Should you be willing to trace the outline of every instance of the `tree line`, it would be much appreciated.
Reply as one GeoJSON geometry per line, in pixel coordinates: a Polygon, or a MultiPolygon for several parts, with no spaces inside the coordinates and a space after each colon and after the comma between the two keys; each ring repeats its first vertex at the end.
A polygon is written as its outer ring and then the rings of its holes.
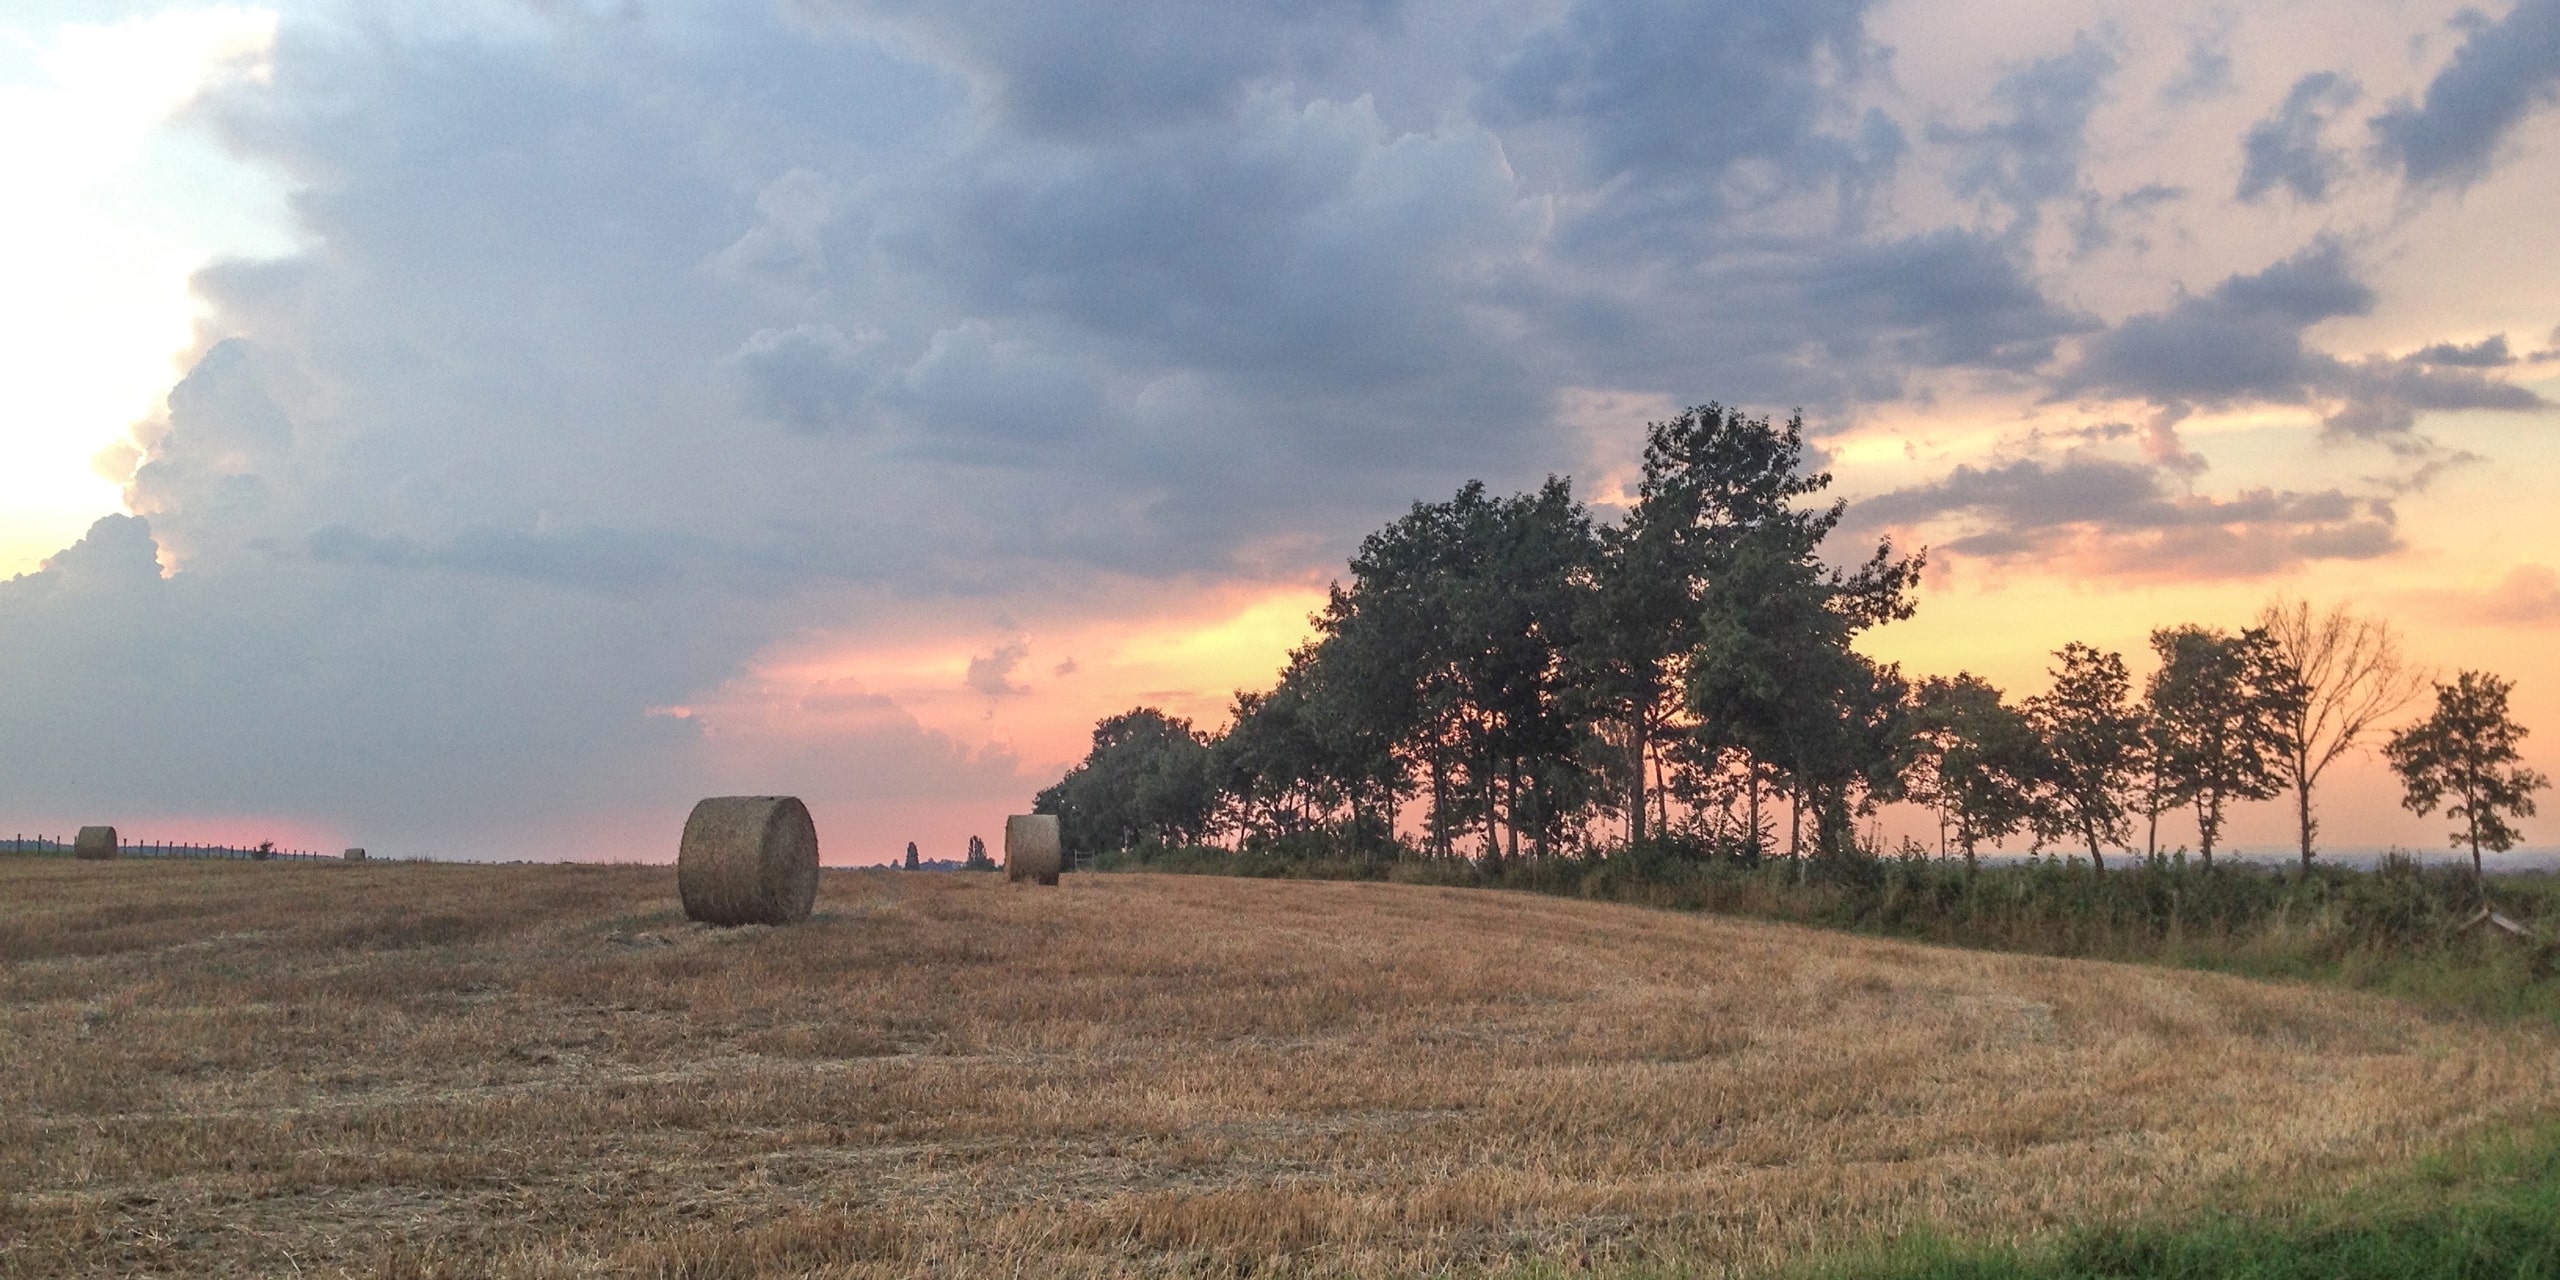
{"type": "Polygon", "coordinates": [[[2138,690],[2122,655],[2074,642],[2054,652],[2049,689],[2018,701],[1972,673],[1911,679],[1855,649],[1861,633],[1911,616],[1925,553],[1900,554],[1887,537],[1841,561],[1825,554],[1847,504],[1820,500],[1832,477],[1805,467],[1803,428],[1708,403],[1649,426],[1635,499],[1617,523],[1597,523],[1563,478],[1506,498],[1474,481],[1367,536],[1272,688],[1238,693],[1221,733],[1144,706],[1101,720],[1086,758],[1034,801],[1079,854],[1235,839],[1242,847],[1470,857],[1497,871],[1507,861],[1657,844],[1742,857],[1858,855],[1857,819],[1894,800],[1923,804],[1938,817],[1942,844],[1967,858],[2012,836],[2084,850],[2102,873],[2108,849],[2157,853],[2162,815],[2188,813],[2209,867],[2234,804],[2291,795],[2304,868],[2316,850],[2315,787],[2333,763],[2378,740],[2413,812],[2447,811],[2473,855],[2511,848],[2547,779],[2521,765],[2506,679],[2473,670],[2433,686],[2432,714],[2385,737],[2382,727],[2430,688],[2386,621],[2279,599],[2238,632],[2185,624],[2150,634],[2157,668],[2138,690]]]}

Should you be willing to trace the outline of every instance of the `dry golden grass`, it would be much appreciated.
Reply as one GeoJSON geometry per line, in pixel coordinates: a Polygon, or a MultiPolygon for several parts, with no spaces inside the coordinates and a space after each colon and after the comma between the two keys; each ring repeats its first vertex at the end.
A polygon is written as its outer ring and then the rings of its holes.
{"type": "Polygon", "coordinates": [[[2439,1021],[2374,998],[2157,969],[1948,951],[1770,925],[1507,894],[1380,885],[1087,874],[1045,891],[993,876],[827,872],[810,924],[717,932],[680,923],[672,868],[9,862],[0,877],[0,1274],[527,1276],[1367,1274],[1615,1263],[1751,1264],[1920,1222],[1996,1237],[2108,1215],[2285,1198],[2406,1160],[2469,1130],[2550,1113],[2560,1062],[2546,1033],[2439,1021]]]}

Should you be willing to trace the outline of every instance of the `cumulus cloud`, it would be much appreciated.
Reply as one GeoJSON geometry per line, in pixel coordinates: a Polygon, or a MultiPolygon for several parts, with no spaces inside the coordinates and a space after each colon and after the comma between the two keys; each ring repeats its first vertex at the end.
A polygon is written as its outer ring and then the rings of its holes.
{"type": "Polygon", "coordinates": [[[1934,544],[1946,551],[2004,562],[2028,559],[2071,564],[2085,571],[2143,577],[2255,577],[2321,559],[2369,559],[2400,548],[2395,509],[2389,501],[2335,490],[2302,492],[2254,489],[2223,498],[2179,492],[2157,467],[2097,458],[2067,458],[2056,463],[2030,459],[1986,466],[1961,465],[1937,481],[1865,499],[1854,505],[1850,522],[1859,528],[1956,526],[1952,539],[1934,544]]]}
{"type": "Polygon", "coordinates": [[[856,425],[875,378],[860,357],[868,341],[851,338],[831,324],[801,324],[788,329],[768,328],[756,331],[723,362],[738,376],[747,406],[756,415],[803,431],[814,432],[856,425]]]}
{"type": "Polygon", "coordinates": [[[2242,139],[2244,164],[2235,195],[2243,201],[2257,201],[2281,185],[2302,203],[2320,203],[2328,198],[2331,184],[2347,171],[2344,152],[2325,143],[2323,133],[2335,114],[2356,102],[2362,92],[2352,80],[2334,71],[2319,71],[2298,79],[2274,113],[2251,127],[2242,139]]]}
{"type": "Polygon", "coordinates": [[[1205,6],[1178,0],[1142,0],[1099,6],[1059,5],[1026,0],[792,0],[801,14],[861,29],[903,31],[931,55],[965,68],[1010,127],[1038,135],[1085,138],[1216,116],[1259,80],[1327,67],[1365,34],[1390,30],[1406,6],[1399,0],[1256,0],[1205,6]]]}
{"type": "Polygon", "coordinates": [[[2560,0],[2520,0],[2501,20],[2472,22],[2462,45],[2415,102],[2403,98],[2370,121],[2376,149],[2385,162],[2397,168],[2410,186],[2461,189],[2484,179],[2493,167],[2499,146],[2530,113],[2560,100],[2560,0]]]}
{"type": "Polygon", "coordinates": [[[1556,22],[1526,39],[1479,96],[1477,106],[1494,125],[1553,122],[1573,128],[1589,175],[1604,181],[1628,175],[1694,205],[1752,199],[1755,186],[1823,182],[1860,165],[1888,163],[1901,151],[1900,134],[1880,118],[1863,134],[1827,128],[1838,107],[1831,91],[1837,78],[1859,76],[1875,57],[1864,28],[1870,0],[1815,0],[1778,6],[1745,0],[1576,0],[1556,22]]]}
{"type": "Polygon", "coordinates": [[[2216,25],[2193,36],[2177,71],[2160,89],[2156,99],[2164,106],[2174,107],[2227,94],[2237,86],[2229,46],[2229,19],[2226,13],[2216,25]]]}
{"type": "Polygon", "coordinates": [[[2010,207],[2021,220],[2032,221],[2043,202],[2075,194],[2082,186],[2089,123],[2121,61],[2107,42],[2084,32],[2076,36],[2069,50],[2015,68],[1996,82],[1988,96],[2005,114],[1991,122],[1971,129],[1938,124],[1929,130],[1932,140],[1957,149],[1962,157],[1953,176],[1958,194],[1988,196],[2010,207]]]}
{"type": "MultiPolygon", "coordinates": [[[[2056,304],[2041,291],[2015,247],[1970,232],[1948,229],[1898,240],[1841,250],[1808,272],[1807,294],[1817,309],[1847,332],[1887,342],[1905,363],[1926,367],[1964,366],[2026,370],[2050,361],[2061,338],[2095,329],[2096,320],[2056,304]]],[[[1828,344],[1835,354],[1862,364],[1867,353],[1839,340],[1828,344]]]]}
{"type": "Polygon", "coordinates": [[[2502,333],[2467,344],[2444,342],[2429,345],[2411,354],[2408,359],[2417,364],[2471,368],[2496,368],[2514,364],[2518,361],[2509,348],[2506,336],[2502,333]]]}
{"type": "Polygon", "coordinates": [[[2454,349],[2433,346],[2415,356],[2342,359],[2309,346],[2303,333],[2323,320],[2366,314],[2377,297],[2358,275],[2341,242],[2325,240],[2257,272],[2230,276],[2204,295],[2184,297],[2166,310],[2135,315],[2088,340],[2077,361],[2058,379],[2061,391],[2146,400],[2177,413],[2196,407],[2262,403],[2323,406],[2329,431],[2351,437],[2388,437],[2408,433],[2420,411],[2540,411],[2550,406],[2533,391],[2484,376],[2460,359],[2434,359],[2454,349]]]}
{"type": "Polygon", "coordinates": [[[1015,639],[999,645],[990,653],[971,657],[962,682],[966,687],[991,699],[1023,696],[1031,691],[1011,678],[1030,654],[1027,640],[1015,639]]]}

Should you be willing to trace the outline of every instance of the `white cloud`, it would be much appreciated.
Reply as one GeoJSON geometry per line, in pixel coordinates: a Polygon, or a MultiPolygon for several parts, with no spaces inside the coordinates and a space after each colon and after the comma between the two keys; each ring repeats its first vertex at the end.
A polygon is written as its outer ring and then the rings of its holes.
{"type": "Polygon", "coordinates": [[[8,387],[0,437],[0,572],[26,568],[117,504],[113,483],[89,469],[89,460],[156,404],[171,383],[173,358],[190,344],[197,307],[187,290],[187,275],[217,253],[285,249],[274,184],[217,152],[210,140],[172,126],[172,118],[206,87],[263,77],[278,18],[271,10],[226,6],[170,10],[111,22],[65,23],[46,30],[0,29],[23,56],[15,75],[0,76],[0,167],[11,195],[0,203],[0,275],[10,282],[0,306],[0,380],[8,387]]]}

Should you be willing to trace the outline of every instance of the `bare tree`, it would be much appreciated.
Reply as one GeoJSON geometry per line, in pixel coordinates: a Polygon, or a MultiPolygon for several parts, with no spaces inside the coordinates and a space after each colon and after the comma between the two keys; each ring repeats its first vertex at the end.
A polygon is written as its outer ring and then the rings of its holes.
{"type": "Polygon", "coordinates": [[[2256,624],[2269,635],[2297,688],[2282,724],[2283,741],[2276,762],[2278,776],[2295,794],[2302,866],[2306,873],[2313,862],[2316,825],[2310,793],[2326,768],[2355,747],[2385,719],[2407,706],[2427,685],[2428,672],[2409,664],[2388,621],[2356,615],[2341,605],[2316,612],[2308,601],[2279,597],[2262,608],[2256,624]]]}

